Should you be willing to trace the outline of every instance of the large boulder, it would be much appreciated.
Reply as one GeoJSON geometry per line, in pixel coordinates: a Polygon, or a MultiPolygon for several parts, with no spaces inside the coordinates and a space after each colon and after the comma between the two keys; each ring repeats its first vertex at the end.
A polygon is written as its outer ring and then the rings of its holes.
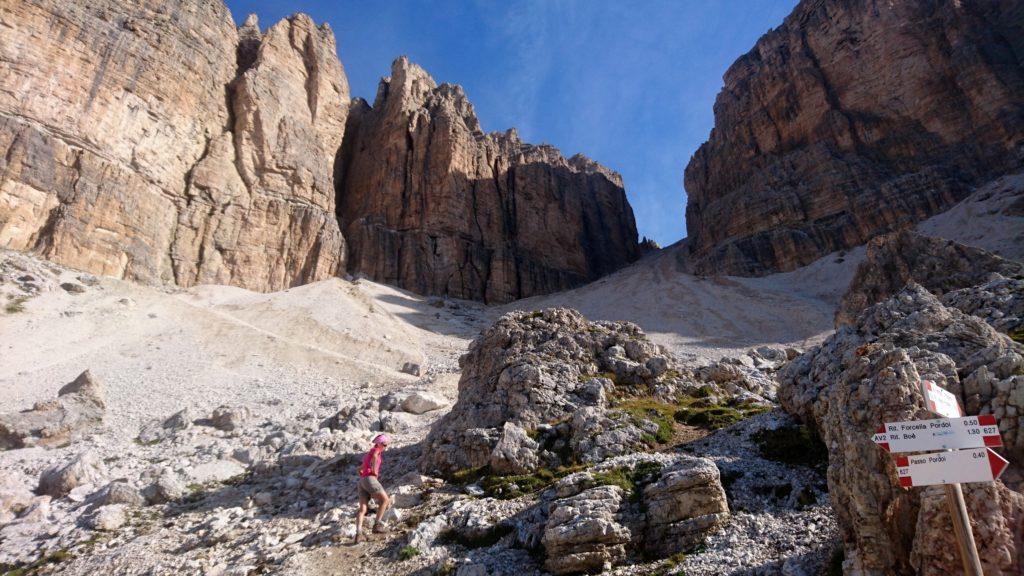
{"type": "MultiPolygon", "coordinates": [[[[523,518],[543,521],[540,541],[545,557],[545,568],[555,574],[589,572],[606,568],[634,554],[642,554],[649,558],[664,558],[676,553],[691,551],[729,520],[729,511],[725,492],[721,484],[718,468],[711,460],[686,456],[629,455],[609,460],[589,470],[570,475],[558,481],[541,499],[539,516],[523,518]]],[[[530,534],[530,530],[520,526],[519,533],[530,534]]]]}
{"type": "Polygon", "coordinates": [[[633,538],[631,531],[619,521],[619,507],[628,496],[620,486],[607,485],[592,488],[554,502],[544,529],[542,540],[546,555],[544,567],[554,574],[600,571],[614,563],[625,558],[627,545],[633,538]]]}
{"type": "Polygon", "coordinates": [[[992,253],[948,240],[920,235],[908,229],[900,232],[875,238],[867,244],[866,259],[860,264],[847,292],[843,296],[836,314],[836,325],[852,324],[863,310],[897,293],[909,282],[913,281],[939,296],[955,290],[971,287],[987,281],[993,273],[1009,277],[1024,276],[1024,264],[1004,259],[992,253]]]}
{"type": "Polygon", "coordinates": [[[729,511],[718,468],[710,459],[686,459],[666,468],[656,481],[644,487],[642,497],[645,510],[645,551],[656,557],[663,557],[695,547],[711,532],[723,526],[729,517],[729,511]]]}
{"type": "Polygon", "coordinates": [[[42,473],[36,492],[41,495],[47,495],[56,498],[65,496],[76,488],[91,485],[99,488],[105,479],[107,474],[105,466],[96,453],[91,451],[87,451],[77,455],[68,463],[50,468],[42,473]]]}
{"type": "Polygon", "coordinates": [[[165,419],[153,421],[141,428],[136,440],[145,445],[149,445],[158,443],[166,439],[171,438],[181,431],[190,428],[193,423],[193,419],[188,408],[185,408],[165,419]]]}
{"type": "MultiPolygon", "coordinates": [[[[1019,462],[1024,453],[1019,414],[1024,413],[1024,349],[981,319],[944,305],[925,288],[912,283],[897,294],[863,311],[852,325],[842,327],[824,343],[799,357],[781,371],[779,396],[784,408],[817,428],[829,450],[828,485],[831,500],[837,515],[846,551],[846,574],[917,574],[912,558],[913,551],[931,549],[937,508],[922,504],[922,488],[904,489],[898,485],[893,457],[872,443],[871,436],[882,422],[931,418],[920,392],[921,379],[930,379],[959,397],[969,413],[995,413],[1009,459],[1019,462]]],[[[1024,520],[1017,505],[1003,507],[1005,530],[980,528],[990,517],[975,514],[976,536],[982,549],[1004,551],[985,558],[987,574],[1019,573],[1024,520]]],[[[1017,501],[1010,489],[998,481],[990,491],[968,490],[968,508],[978,511],[986,510],[984,499],[996,493],[1004,502],[1017,501]]],[[[947,555],[928,559],[929,573],[959,571],[959,559],[949,560],[947,555]]]]}
{"type": "Polygon", "coordinates": [[[568,451],[581,461],[598,461],[617,454],[638,450],[643,444],[644,430],[609,405],[608,394],[614,390],[624,393],[671,393],[688,384],[680,377],[684,369],[677,367],[664,350],[649,341],[636,325],[624,322],[589,322],[573,309],[548,309],[541,312],[512,312],[505,315],[473,342],[468,353],[459,361],[463,369],[458,400],[450,412],[437,422],[426,439],[421,466],[424,471],[450,474],[458,470],[491,464],[508,471],[570,463],[565,456],[568,451]]]}
{"type": "Polygon", "coordinates": [[[106,408],[100,384],[87,369],[74,380],[61,388],[56,399],[36,404],[32,409],[21,412],[0,415],[0,450],[13,449],[34,446],[63,446],[102,426],[106,408]]]}

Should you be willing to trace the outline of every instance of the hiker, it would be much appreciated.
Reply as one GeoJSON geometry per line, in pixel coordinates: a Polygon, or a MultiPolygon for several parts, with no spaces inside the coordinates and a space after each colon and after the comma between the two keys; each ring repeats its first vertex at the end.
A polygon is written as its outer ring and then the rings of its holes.
{"type": "Polygon", "coordinates": [[[371,450],[365,455],[359,473],[359,478],[357,486],[359,499],[359,507],[356,520],[356,532],[353,542],[358,545],[362,538],[362,529],[364,517],[367,511],[370,498],[374,499],[378,505],[373,533],[381,533],[385,531],[382,521],[383,516],[391,505],[392,501],[379,481],[379,473],[382,460],[382,453],[387,449],[389,438],[384,434],[379,434],[373,438],[371,450]]]}

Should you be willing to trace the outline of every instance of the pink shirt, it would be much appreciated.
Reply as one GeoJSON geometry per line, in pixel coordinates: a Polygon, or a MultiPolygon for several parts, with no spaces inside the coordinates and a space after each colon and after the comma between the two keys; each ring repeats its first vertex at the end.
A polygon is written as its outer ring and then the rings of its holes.
{"type": "Polygon", "coordinates": [[[379,475],[379,471],[382,460],[382,450],[379,446],[375,446],[364,457],[359,473],[361,477],[371,476],[378,477],[379,475]]]}

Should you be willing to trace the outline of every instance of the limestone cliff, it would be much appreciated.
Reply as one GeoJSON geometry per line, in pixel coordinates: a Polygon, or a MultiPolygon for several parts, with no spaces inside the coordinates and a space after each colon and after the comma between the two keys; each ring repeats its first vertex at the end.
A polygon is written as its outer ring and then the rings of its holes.
{"type": "Polygon", "coordinates": [[[335,274],[342,262],[344,244],[334,216],[333,165],[347,116],[348,88],[330,30],[301,15],[282,21],[262,35],[254,19],[237,31],[227,9],[220,0],[147,2],[29,0],[0,3],[0,24],[4,30],[0,48],[0,247],[37,252],[57,262],[96,273],[151,283],[226,283],[258,290],[277,289],[335,274]]]}
{"type": "Polygon", "coordinates": [[[418,292],[498,302],[564,289],[595,279],[639,257],[634,218],[619,175],[583,157],[564,158],[553,146],[524,144],[514,132],[483,134],[471,104],[459,86],[435,83],[421,68],[400,57],[393,64],[390,78],[381,81],[373,107],[359,99],[353,104],[347,125],[338,182],[338,213],[349,248],[349,269],[418,292]]]}
{"type": "Polygon", "coordinates": [[[715,105],[715,129],[686,167],[687,225],[696,270],[706,273],[760,274],[802,266],[831,251],[864,243],[876,234],[896,229],[945,209],[966,195],[974,183],[1022,168],[1024,158],[1024,5],[1014,0],[875,2],[864,0],[803,0],[781,26],[763,36],[752,50],[729,67],[715,105]]]}

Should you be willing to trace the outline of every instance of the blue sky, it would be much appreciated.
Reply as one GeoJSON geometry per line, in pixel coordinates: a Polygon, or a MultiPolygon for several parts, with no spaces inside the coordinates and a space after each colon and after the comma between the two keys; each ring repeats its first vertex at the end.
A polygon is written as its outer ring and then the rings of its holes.
{"type": "Polygon", "coordinates": [[[352,94],[372,101],[379,78],[389,73],[391,60],[403,54],[426,69],[438,81],[463,85],[486,132],[516,127],[524,141],[555,144],[567,157],[580,152],[622,173],[640,233],[667,245],[685,236],[683,170],[694,151],[707,137],[713,125],[713,103],[727,67],[769,29],[780,24],[797,0],[643,0],[639,1],[583,0],[462,1],[226,0],[238,24],[250,13],[258,14],[263,29],[293,12],[307,12],[318,22],[328,21],[337,36],[338,50],[351,85],[352,94]]]}

